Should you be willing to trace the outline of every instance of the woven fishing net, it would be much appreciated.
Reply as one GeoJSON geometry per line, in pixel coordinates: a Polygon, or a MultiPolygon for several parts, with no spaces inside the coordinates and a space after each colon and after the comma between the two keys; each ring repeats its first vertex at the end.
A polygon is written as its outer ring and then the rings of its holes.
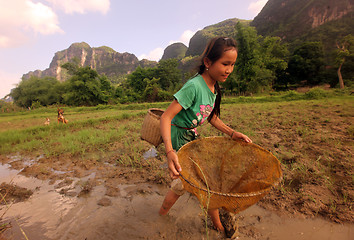
{"type": "Polygon", "coordinates": [[[230,212],[236,213],[243,210],[256,203],[268,193],[274,185],[280,181],[281,177],[281,172],[280,163],[274,155],[255,144],[242,141],[235,141],[229,138],[223,137],[210,137],[195,140],[184,145],[178,152],[179,161],[182,167],[181,178],[185,189],[196,196],[202,205],[207,209],[222,208],[230,212]]]}

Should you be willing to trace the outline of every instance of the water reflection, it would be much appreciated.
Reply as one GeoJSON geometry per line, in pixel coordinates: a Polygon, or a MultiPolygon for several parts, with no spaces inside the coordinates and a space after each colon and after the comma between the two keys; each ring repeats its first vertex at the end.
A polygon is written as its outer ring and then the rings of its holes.
{"type": "Polygon", "coordinates": [[[158,153],[155,147],[154,146],[152,147],[147,151],[143,154],[144,159],[147,160],[147,159],[157,157],[157,153],[158,153]]]}

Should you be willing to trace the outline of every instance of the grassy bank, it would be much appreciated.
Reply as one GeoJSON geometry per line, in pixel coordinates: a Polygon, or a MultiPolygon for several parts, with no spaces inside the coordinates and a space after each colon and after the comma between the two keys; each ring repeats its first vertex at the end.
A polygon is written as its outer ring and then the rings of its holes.
{"type": "Polygon", "coordinates": [[[56,108],[43,108],[25,112],[2,114],[0,118],[0,154],[20,153],[21,154],[44,154],[47,156],[58,156],[62,154],[78,155],[86,152],[101,151],[106,151],[112,143],[122,140],[127,141],[131,138],[139,139],[140,126],[147,109],[153,107],[165,108],[167,103],[155,103],[153,104],[137,104],[112,106],[80,107],[74,108],[64,107],[64,114],[69,123],[65,125],[57,123],[57,117],[56,108]],[[47,117],[51,120],[50,125],[46,126],[44,124],[47,117]]]}

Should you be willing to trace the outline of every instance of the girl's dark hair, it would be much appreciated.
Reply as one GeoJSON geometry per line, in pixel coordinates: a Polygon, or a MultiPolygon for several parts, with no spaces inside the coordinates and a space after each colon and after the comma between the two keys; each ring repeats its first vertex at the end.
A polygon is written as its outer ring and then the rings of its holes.
{"type": "MultiPolygon", "coordinates": [[[[208,43],[202,55],[201,56],[201,63],[198,68],[198,73],[201,74],[206,70],[206,67],[204,63],[204,59],[207,58],[213,63],[222,57],[222,54],[226,51],[227,51],[231,49],[236,49],[237,51],[237,46],[236,41],[231,38],[225,37],[218,37],[211,39],[208,43]]],[[[217,93],[216,99],[215,101],[215,105],[211,113],[208,118],[208,122],[209,121],[213,118],[214,114],[216,114],[216,116],[221,116],[220,115],[221,92],[220,87],[218,82],[216,82],[214,87],[217,93]]]]}

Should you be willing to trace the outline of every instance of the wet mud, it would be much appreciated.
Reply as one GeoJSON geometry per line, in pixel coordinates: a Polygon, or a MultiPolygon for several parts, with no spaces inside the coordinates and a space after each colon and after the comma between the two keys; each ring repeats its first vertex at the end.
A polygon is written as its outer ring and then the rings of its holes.
{"type": "MultiPolygon", "coordinates": [[[[6,204],[1,205],[2,222],[11,226],[2,234],[7,239],[41,239],[45,240],[94,239],[199,239],[227,239],[211,227],[210,220],[206,220],[196,198],[188,194],[183,195],[171,210],[167,216],[159,216],[158,211],[168,187],[168,183],[161,179],[142,176],[138,170],[131,174],[120,169],[120,175],[113,174],[108,171],[104,174],[100,173],[97,168],[85,168],[90,170],[69,177],[68,173],[78,171],[69,167],[65,170],[52,170],[50,174],[44,170],[35,173],[36,177],[32,177],[25,173],[30,169],[34,169],[36,160],[24,161],[21,164],[17,163],[17,170],[13,169],[14,164],[6,164],[0,165],[0,182],[8,185],[2,185],[4,190],[18,188],[22,198],[13,194],[13,199],[9,198],[6,204]]],[[[264,209],[257,204],[240,213],[232,215],[223,212],[222,219],[229,227],[233,234],[228,239],[261,239],[318,240],[322,239],[335,240],[339,239],[346,240],[353,239],[354,229],[353,224],[338,224],[319,218],[307,218],[301,214],[292,214],[264,209]]]]}

